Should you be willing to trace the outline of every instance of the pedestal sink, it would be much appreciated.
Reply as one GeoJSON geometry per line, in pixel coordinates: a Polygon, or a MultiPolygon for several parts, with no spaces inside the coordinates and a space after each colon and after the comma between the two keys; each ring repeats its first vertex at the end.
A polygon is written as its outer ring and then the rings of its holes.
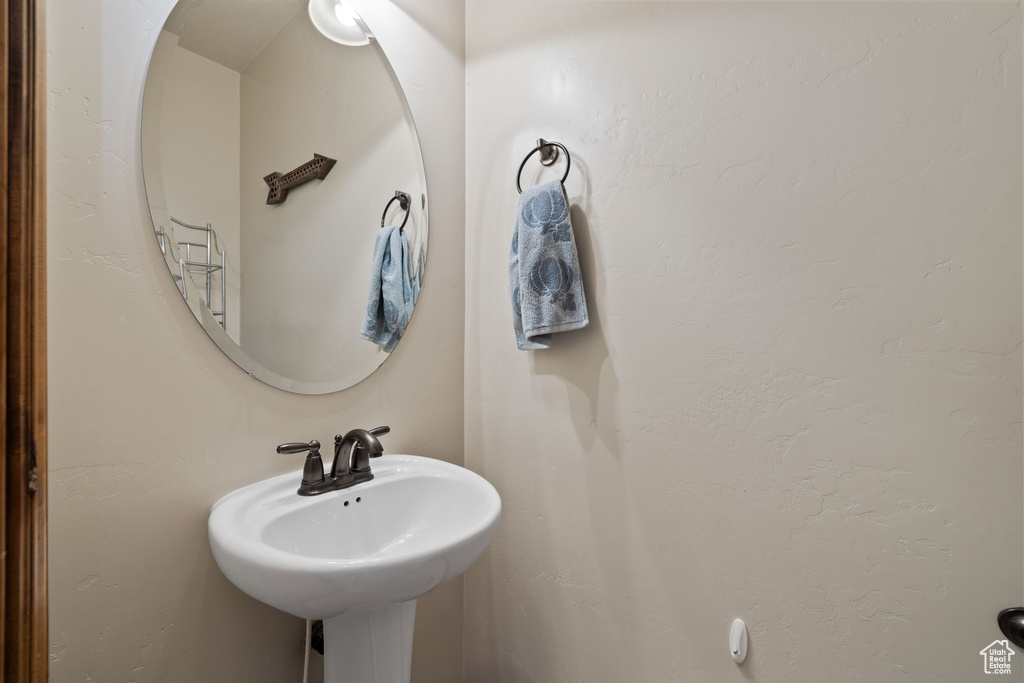
{"type": "Polygon", "coordinates": [[[486,480],[466,469],[437,460],[409,455],[387,455],[373,461],[374,479],[343,490],[307,497],[295,494],[302,473],[282,475],[236,490],[214,504],[208,522],[212,552],[221,570],[232,583],[252,597],[298,617],[324,620],[325,656],[325,683],[409,683],[415,600],[430,589],[461,574],[482,554],[497,528],[501,510],[500,496],[486,480]]]}

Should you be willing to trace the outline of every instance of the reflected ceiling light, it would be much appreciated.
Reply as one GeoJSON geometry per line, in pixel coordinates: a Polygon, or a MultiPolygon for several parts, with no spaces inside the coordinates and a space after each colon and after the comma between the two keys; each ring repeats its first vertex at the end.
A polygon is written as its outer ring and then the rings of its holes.
{"type": "Polygon", "coordinates": [[[309,14],[313,24],[323,35],[335,42],[350,46],[360,46],[369,44],[373,37],[372,33],[354,10],[341,0],[309,0],[309,14]]]}

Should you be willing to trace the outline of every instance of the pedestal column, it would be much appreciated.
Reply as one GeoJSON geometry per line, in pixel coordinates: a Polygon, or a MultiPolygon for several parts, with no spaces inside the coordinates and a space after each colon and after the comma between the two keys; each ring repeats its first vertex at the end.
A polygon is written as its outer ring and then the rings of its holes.
{"type": "Polygon", "coordinates": [[[416,600],[395,604],[377,611],[350,616],[344,615],[324,620],[324,683],[409,683],[411,674],[412,643],[416,600]]]}

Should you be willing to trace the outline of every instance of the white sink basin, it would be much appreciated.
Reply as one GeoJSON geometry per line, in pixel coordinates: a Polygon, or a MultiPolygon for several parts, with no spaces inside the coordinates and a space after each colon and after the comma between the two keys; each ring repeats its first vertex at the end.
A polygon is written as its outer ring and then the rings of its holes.
{"type": "Polygon", "coordinates": [[[501,510],[500,496],[485,479],[463,468],[426,457],[388,454],[371,462],[374,479],[349,488],[309,497],[296,495],[301,472],[279,476],[239,489],[214,504],[208,521],[212,553],[227,579],[252,597],[298,617],[325,620],[325,681],[407,682],[415,599],[432,588],[461,574],[482,554],[497,528],[501,510]],[[356,661],[371,656],[375,661],[356,661]]]}

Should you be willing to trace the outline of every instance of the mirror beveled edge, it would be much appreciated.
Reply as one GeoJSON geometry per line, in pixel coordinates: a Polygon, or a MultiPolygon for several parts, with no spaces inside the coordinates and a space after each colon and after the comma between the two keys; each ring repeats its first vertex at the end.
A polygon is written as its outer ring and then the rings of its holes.
{"type": "MultiPolygon", "coordinates": [[[[345,378],[321,382],[295,380],[281,375],[263,366],[234,342],[198,296],[198,286],[186,287],[186,294],[182,297],[195,319],[213,343],[246,374],[270,386],[292,393],[306,395],[322,395],[334,393],[356,386],[371,376],[387,362],[393,352],[387,353],[378,365],[357,379],[345,378]]],[[[149,51],[139,109],[139,139],[138,156],[150,221],[157,248],[160,249],[159,223],[170,225],[169,211],[165,205],[162,174],[158,164],[147,164],[146,159],[159,159],[159,153],[153,150],[161,143],[152,134],[146,135],[147,100],[151,118],[155,105],[147,95],[154,53],[167,20],[178,4],[177,0],[168,9],[149,51]]],[[[423,193],[420,197],[412,196],[413,206],[417,207],[425,236],[421,254],[421,290],[426,277],[430,227],[429,214],[429,180],[426,172],[418,130],[403,87],[379,40],[378,34],[367,24],[374,38],[364,48],[374,48],[398,94],[415,148],[418,170],[423,186],[423,193]]],[[[174,288],[180,292],[173,278],[179,266],[168,249],[161,252],[174,288]]],[[[409,324],[416,317],[414,307],[409,324]]]]}

